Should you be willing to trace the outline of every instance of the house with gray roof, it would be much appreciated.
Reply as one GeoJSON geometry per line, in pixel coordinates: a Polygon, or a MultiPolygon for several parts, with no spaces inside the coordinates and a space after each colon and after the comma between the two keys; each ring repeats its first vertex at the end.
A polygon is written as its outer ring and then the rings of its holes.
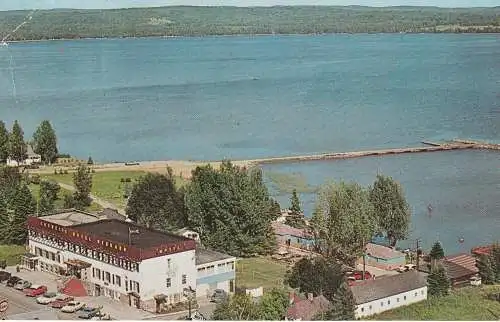
{"type": "Polygon", "coordinates": [[[364,281],[356,284],[351,287],[356,303],[356,309],[355,313],[357,319],[377,314],[403,306],[419,302],[427,299],[427,279],[426,274],[416,271],[411,271],[394,275],[386,276],[376,279],[364,281]]]}

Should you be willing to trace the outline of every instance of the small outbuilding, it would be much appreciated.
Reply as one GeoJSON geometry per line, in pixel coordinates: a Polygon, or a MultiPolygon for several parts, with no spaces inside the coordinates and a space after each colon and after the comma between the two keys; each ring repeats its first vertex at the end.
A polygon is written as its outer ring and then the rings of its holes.
{"type": "MultiPolygon", "coordinates": [[[[365,260],[367,265],[375,266],[382,269],[391,270],[396,269],[401,266],[406,264],[406,254],[389,247],[373,243],[368,243],[366,246],[365,260]]],[[[362,264],[362,257],[358,262],[362,264]]]]}

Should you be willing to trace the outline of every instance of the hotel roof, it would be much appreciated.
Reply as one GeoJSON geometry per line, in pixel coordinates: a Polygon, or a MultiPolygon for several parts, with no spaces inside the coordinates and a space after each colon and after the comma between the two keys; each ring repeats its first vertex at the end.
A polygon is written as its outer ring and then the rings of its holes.
{"type": "Polygon", "coordinates": [[[62,226],[67,226],[65,227],[72,226],[82,224],[95,222],[100,219],[98,215],[96,215],[76,210],[64,210],[64,211],[51,215],[41,217],[42,220],[55,224],[62,226]]]}
{"type": "Polygon", "coordinates": [[[233,256],[215,251],[201,248],[197,246],[195,254],[196,261],[196,265],[201,265],[212,262],[219,261],[227,259],[234,258],[234,256],[233,256]]]}
{"type": "Polygon", "coordinates": [[[136,224],[115,219],[107,219],[99,221],[86,223],[71,227],[75,230],[96,236],[99,236],[115,243],[128,244],[129,242],[129,231],[137,231],[139,232],[130,234],[131,240],[131,245],[141,249],[159,246],[171,243],[175,243],[192,240],[187,238],[173,234],[151,229],[137,225],[136,224]]]}

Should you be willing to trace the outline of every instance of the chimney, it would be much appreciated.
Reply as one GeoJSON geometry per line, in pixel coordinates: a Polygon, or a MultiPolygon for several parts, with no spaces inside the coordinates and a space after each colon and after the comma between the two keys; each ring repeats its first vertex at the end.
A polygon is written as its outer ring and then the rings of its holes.
{"type": "Polygon", "coordinates": [[[294,301],[295,296],[295,292],[294,291],[290,291],[289,294],[289,304],[292,305],[294,301]]]}
{"type": "Polygon", "coordinates": [[[307,295],[307,299],[312,302],[313,300],[313,293],[308,293],[307,295]]]}

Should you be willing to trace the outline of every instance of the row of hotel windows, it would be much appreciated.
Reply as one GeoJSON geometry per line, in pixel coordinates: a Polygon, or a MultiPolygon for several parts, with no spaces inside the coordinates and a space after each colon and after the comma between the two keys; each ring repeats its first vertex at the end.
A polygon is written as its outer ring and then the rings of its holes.
{"type": "Polygon", "coordinates": [[[199,278],[200,277],[210,275],[217,273],[222,273],[232,271],[235,269],[235,265],[233,261],[231,262],[218,264],[217,266],[217,270],[215,269],[215,265],[211,265],[206,267],[202,267],[197,269],[198,273],[197,277],[199,278]]]}
{"type": "MultiPolygon", "coordinates": [[[[118,275],[112,274],[106,271],[103,271],[97,268],[93,268],[92,273],[93,278],[100,280],[106,283],[114,285],[120,287],[122,287],[122,281],[120,276],[118,275]]],[[[138,282],[132,280],[128,280],[127,282],[127,279],[124,281],[125,291],[129,292],[128,291],[140,293],[140,286],[138,282]]]]}
{"type": "MultiPolygon", "coordinates": [[[[58,240],[52,237],[41,235],[31,231],[30,235],[38,242],[47,244],[52,247],[58,247],[62,249],[65,249],[102,262],[118,267],[131,271],[139,271],[139,264],[123,259],[94,250],[89,249],[85,247],[78,245],[72,244],[58,240]]],[[[38,255],[42,256],[41,254],[35,253],[38,255]]],[[[52,258],[46,257],[50,260],[52,258]]]]}
{"type": "MultiPolygon", "coordinates": [[[[407,296],[405,294],[403,297],[403,301],[405,301],[407,300],[407,296]]],[[[380,304],[381,307],[383,307],[385,302],[383,301],[381,301],[380,304]]],[[[396,300],[397,303],[399,303],[401,298],[397,297],[396,300]]],[[[387,300],[387,305],[390,305],[391,303],[391,301],[389,300],[387,300]]],[[[415,292],[414,295],[414,297],[416,297],[418,296],[418,292],[415,292]]],[[[421,290],[421,295],[424,295],[424,290],[421,290]]],[[[364,307],[362,307],[361,310],[361,312],[364,312],[364,307]]],[[[370,305],[369,307],[370,311],[372,309],[372,305],[370,305]]]]}
{"type": "MultiPolygon", "coordinates": [[[[187,282],[187,275],[185,274],[182,275],[182,279],[181,281],[182,285],[185,285],[187,282]]],[[[166,281],[166,287],[168,288],[172,286],[172,282],[171,278],[167,278],[166,281]]]]}

